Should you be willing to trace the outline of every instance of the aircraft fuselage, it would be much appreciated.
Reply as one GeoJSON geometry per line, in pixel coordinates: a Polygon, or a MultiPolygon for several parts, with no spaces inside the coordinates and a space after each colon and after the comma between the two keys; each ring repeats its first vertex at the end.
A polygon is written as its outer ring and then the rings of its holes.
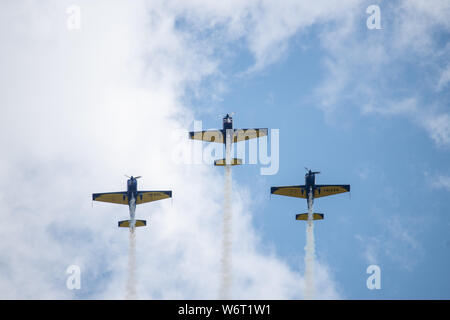
{"type": "MultiPolygon", "coordinates": [[[[229,136],[227,133],[227,130],[233,130],[233,119],[228,113],[223,120],[223,126],[222,133],[224,137],[223,142],[223,144],[227,145],[227,140],[229,139],[233,139],[233,137],[234,131],[231,131],[229,136]]],[[[231,145],[231,142],[233,141],[230,141],[229,145],[231,145]]]]}
{"type": "Polygon", "coordinates": [[[307,192],[307,197],[308,209],[312,206],[314,198],[314,191],[316,187],[315,184],[315,173],[311,172],[311,170],[309,170],[309,172],[305,174],[305,185],[307,192]]]}
{"type": "MultiPolygon", "coordinates": [[[[233,128],[233,121],[232,117],[228,114],[223,118],[223,127],[222,132],[224,139],[223,138],[223,143],[226,144],[228,138],[229,138],[227,134],[227,130],[232,130],[233,128]]],[[[233,139],[232,135],[230,138],[233,139]]]]}
{"type": "Polygon", "coordinates": [[[310,190],[312,188],[313,192],[314,191],[315,185],[315,175],[313,174],[309,174],[309,173],[305,175],[305,185],[307,190],[310,190]]]}
{"type": "Polygon", "coordinates": [[[137,179],[133,177],[131,177],[131,178],[127,180],[127,194],[129,201],[130,202],[132,198],[136,199],[137,197],[137,179]]]}
{"type": "Polygon", "coordinates": [[[227,129],[233,129],[233,121],[232,117],[227,114],[223,119],[223,130],[225,133],[227,129]]]}
{"type": "Polygon", "coordinates": [[[129,208],[130,218],[130,227],[132,231],[134,230],[135,226],[135,212],[136,208],[137,190],[137,179],[132,176],[131,178],[127,180],[127,192],[129,208]]]}

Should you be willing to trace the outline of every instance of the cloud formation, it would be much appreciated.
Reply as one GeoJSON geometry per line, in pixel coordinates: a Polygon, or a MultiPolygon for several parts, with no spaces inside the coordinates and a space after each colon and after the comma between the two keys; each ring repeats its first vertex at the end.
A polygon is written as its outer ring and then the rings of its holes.
{"type": "Polygon", "coordinates": [[[448,17],[450,13],[450,5],[448,1],[436,1],[430,2],[405,0],[394,2],[379,2],[381,17],[381,29],[368,30],[365,20],[368,16],[362,14],[367,6],[372,3],[363,1],[353,10],[347,11],[346,22],[334,25],[332,29],[322,33],[321,42],[328,58],[323,61],[328,75],[315,92],[318,107],[323,110],[327,118],[342,120],[337,115],[343,111],[350,112],[356,109],[367,115],[373,114],[385,117],[404,117],[425,130],[437,146],[450,146],[450,122],[448,106],[448,95],[445,89],[448,85],[448,59],[450,47],[447,42],[450,29],[448,17]]]}
{"type": "MultiPolygon", "coordinates": [[[[116,228],[117,220],[128,217],[128,208],[97,202],[91,209],[91,193],[123,190],[125,186],[124,174],[142,175],[140,189],[173,189],[174,200],[138,206],[136,216],[148,220],[148,228],[137,230],[138,297],[151,299],[184,298],[210,299],[217,297],[219,280],[220,222],[222,203],[222,173],[216,168],[172,163],[171,135],[175,131],[188,128],[194,113],[182,102],[188,90],[201,90],[204,80],[216,76],[220,79],[222,56],[214,54],[222,38],[227,43],[243,39],[256,60],[252,70],[258,70],[278,59],[287,45],[286,41],[297,31],[321,20],[332,19],[343,10],[326,1],[318,1],[309,6],[288,2],[281,9],[266,1],[257,1],[244,5],[237,1],[227,4],[195,1],[171,2],[79,1],[81,25],[79,30],[67,30],[67,7],[73,3],[43,1],[38,3],[1,3],[0,38],[4,49],[0,53],[1,74],[0,99],[2,110],[0,144],[6,155],[0,159],[1,191],[0,206],[2,221],[0,228],[0,297],[8,299],[125,298],[128,233],[116,228]],[[81,268],[81,291],[71,291],[66,288],[66,267],[78,264],[81,268]],[[199,37],[199,30],[211,30],[211,39],[199,37]],[[180,26],[182,19],[189,23],[180,26]]],[[[302,298],[303,279],[297,270],[293,270],[272,251],[263,247],[252,225],[251,198],[244,186],[239,186],[241,192],[234,195],[234,243],[238,243],[233,252],[234,269],[233,298],[302,298]]],[[[338,298],[336,286],[326,267],[318,264],[318,298],[338,298]]]]}

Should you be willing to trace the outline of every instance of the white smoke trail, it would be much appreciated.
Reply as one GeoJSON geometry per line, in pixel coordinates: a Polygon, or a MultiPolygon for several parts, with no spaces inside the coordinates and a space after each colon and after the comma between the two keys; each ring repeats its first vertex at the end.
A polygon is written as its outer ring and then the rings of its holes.
{"type": "Polygon", "coordinates": [[[129,246],[128,273],[128,277],[126,291],[126,300],[132,300],[137,299],[136,282],[136,243],[135,232],[134,228],[130,228],[129,239],[129,246]]]}
{"type": "Polygon", "coordinates": [[[232,191],[231,160],[231,142],[233,131],[227,128],[226,136],[227,135],[226,139],[225,178],[224,203],[224,208],[222,222],[222,246],[221,269],[221,284],[220,288],[219,299],[224,299],[222,300],[230,299],[230,293],[232,280],[231,269],[232,232],[232,208],[231,204],[232,191]]]}
{"type": "Polygon", "coordinates": [[[129,208],[130,212],[129,239],[129,246],[128,269],[128,277],[126,291],[126,300],[132,300],[137,299],[136,282],[136,248],[135,219],[136,201],[133,195],[130,201],[129,208]]]}
{"type": "Polygon", "coordinates": [[[305,258],[305,278],[304,299],[310,300],[315,298],[315,287],[314,274],[315,252],[315,246],[313,218],[313,206],[312,189],[310,189],[308,201],[308,218],[306,230],[306,235],[305,258]]]}

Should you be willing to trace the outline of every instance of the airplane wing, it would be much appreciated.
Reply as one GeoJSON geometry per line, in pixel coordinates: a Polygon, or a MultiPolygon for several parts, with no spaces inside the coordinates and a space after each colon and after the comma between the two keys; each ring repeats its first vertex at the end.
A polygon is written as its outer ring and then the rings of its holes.
{"type": "Polygon", "coordinates": [[[92,200],[95,201],[109,202],[112,203],[128,205],[128,200],[127,193],[125,192],[113,192],[111,193],[96,193],[92,195],[92,200]]]}
{"type": "Polygon", "coordinates": [[[238,142],[269,135],[268,134],[268,129],[266,128],[258,128],[254,129],[236,129],[234,132],[234,137],[233,142],[238,142]]]}
{"type": "Polygon", "coordinates": [[[307,198],[307,194],[306,189],[304,185],[301,185],[297,186],[288,186],[272,187],[271,190],[271,194],[274,194],[286,196],[301,198],[307,198]]]}
{"type": "Polygon", "coordinates": [[[207,130],[205,131],[189,132],[189,138],[191,139],[204,141],[211,142],[224,143],[224,141],[223,134],[221,130],[207,130]]]}
{"type": "Polygon", "coordinates": [[[138,191],[137,195],[136,204],[140,204],[149,202],[156,201],[172,197],[172,191],[138,191]]]}
{"type": "Polygon", "coordinates": [[[314,191],[314,198],[317,198],[347,192],[351,191],[350,190],[350,185],[316,185],[316,189],[314,191]]]}

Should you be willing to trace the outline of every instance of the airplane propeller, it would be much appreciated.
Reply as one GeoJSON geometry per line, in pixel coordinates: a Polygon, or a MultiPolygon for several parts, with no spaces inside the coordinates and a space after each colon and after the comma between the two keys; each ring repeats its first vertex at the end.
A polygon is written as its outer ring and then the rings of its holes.
{"type": "Polygon", "coordinates": [[[139,176],[135,177],[131,176],[131,177],[127,175],[125,175],[126,177],[132,179],[130,178],[138,179],[142,177],[143,176],[139,176]]]}
{"type": "Polygon", "coordinates": [[[228,115],[229,117],[233,117],[236,113],[237,112],[230,112],[232,113],[228,113],[224,115],[222,114],[218,115],[219,118],[223,118],[227,116],[228,115]]]}
{"type": "MultiPolygon", "coordinates": [[[[311,172],[311,174],[320,174],[320,172],[311,172]]],[[[309,171],[311,170],[306,167],[304,167],[308,173],[309,171]]]]}

